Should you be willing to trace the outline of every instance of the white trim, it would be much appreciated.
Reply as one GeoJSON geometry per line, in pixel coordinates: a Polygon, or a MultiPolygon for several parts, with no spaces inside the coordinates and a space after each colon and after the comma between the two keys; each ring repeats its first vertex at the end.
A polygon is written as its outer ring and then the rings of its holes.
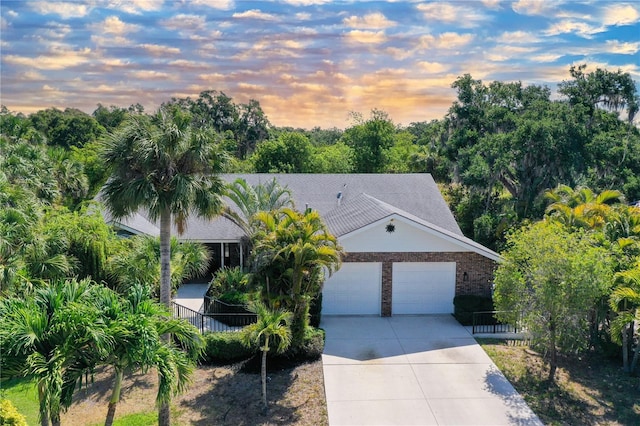
{"type": "Polygon", "coordinates": [[[389,220],[389,218],[400,221],[411,226],[414,226],[430,234],[470,251],[481,255],[495,261],[503,260],[499,254],[463,236],[459,236],[429,223],[416,218],[410,218],[397,213],[393,213],[386,216],[364,226],[339,237],[339,240],[343,240],[366,231],[380,224],[389,220]]]}

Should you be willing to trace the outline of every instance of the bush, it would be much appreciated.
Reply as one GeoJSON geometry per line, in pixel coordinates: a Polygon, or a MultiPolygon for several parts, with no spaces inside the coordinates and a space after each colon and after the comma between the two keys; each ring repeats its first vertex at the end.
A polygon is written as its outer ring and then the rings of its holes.
{"type": "Polygon", "coordinates": [[[310,319],[310,325],[313,327],[318,328],[320,324],[321,320],[322,300],[322,292],[319,292],[311,301],[309,309],[310,319]]]}
{"type": "MultiPolygon", "coordinates": [[[[242,294],[249,292],[247,287],[248,283],[247,275],[242,271],[240,267],[236,267],[230,268],[226,267],[217,271],[212,279],[208,294],[211,297],[233,304],[237,303],[239,293],[242,294]],[[225,300],[225,296],[231,299],[232,300],[225,300]]],[[[246,303],[246,300],[240,303],[246,303]]]]}
{"type": "Polygon", "coordinates": [[[0,425],[13,426],[28,426],[26,419],[23,415],[19,413],[15,406],[7,399],[0,399],[0,425]]]}
{"type": "Polygon", "coordinates": [[[216,333],[208,333],[204,335],[205,347],[203,358],[203,362],[208,363],[226,364],[241,360],[247,359],[255,353],[255,349],[245,347],[242,343],[240,337],[240,333],[236,332],[218,332],[216,333]]]}
{"type": "Polygon", "coordinates": [[[289,359],[299,361],[314,360],[319,358],[323,353],[325,341],[325,333],[323,329],[310,327],[306,330],[302,345],[297,346],[293,346],[282,355],[289,359]]]}
{"type": "Polygon", "coordinates": [[[473,325],[473,312],[489,311],[493,311],[494,309],[493,301],[491,297],[478,296],[472,295],[462,295],[454,297],[454,317],[463,325],[473,325]]]}

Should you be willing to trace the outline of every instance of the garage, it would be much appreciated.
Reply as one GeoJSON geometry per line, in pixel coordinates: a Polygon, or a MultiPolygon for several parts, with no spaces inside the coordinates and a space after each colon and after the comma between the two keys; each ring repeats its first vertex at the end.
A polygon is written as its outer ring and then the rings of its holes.
{"type": "Polygon", "coordinates": [[[453,300],[455,293],[456,262],[397,262],[393,264],[392,281],[392,314],[440,314],[453,312],[453,300]]]}
{"type": "Polygon", "coordinates": [[[381,263],[377,262],[353,262],[351,263],[343,263],[342,268],[325,282],[323,289],[322,315],[380,315],[381,309],[381,263]]]}

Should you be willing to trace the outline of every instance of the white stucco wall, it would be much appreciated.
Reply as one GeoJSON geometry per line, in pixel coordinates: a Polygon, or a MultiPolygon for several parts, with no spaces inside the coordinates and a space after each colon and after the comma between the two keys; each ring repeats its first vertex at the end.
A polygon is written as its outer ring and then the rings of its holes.
{"type": "Polygon", "coordinates": [[[395,232],[390,233],[385,230],[389,220],[383,221],[341,237],[339,241],[346,252],[464,252],[471,250],[447,240],[433,231],[428,231],[419,225],[400,217],[394,217],[395,232]]]}

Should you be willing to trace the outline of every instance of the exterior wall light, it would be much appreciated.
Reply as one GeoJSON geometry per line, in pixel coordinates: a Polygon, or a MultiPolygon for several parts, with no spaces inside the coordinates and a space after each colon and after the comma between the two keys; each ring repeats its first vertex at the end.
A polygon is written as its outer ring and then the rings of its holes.
{"type": "Polygon", "coordinates": [[[395,227],[394,222],[393,224],[394,219],[390,219],[389,223],[387,224],[385,228],[386,232],[391,233],[392,233],[395,231],[395,227]]]}

